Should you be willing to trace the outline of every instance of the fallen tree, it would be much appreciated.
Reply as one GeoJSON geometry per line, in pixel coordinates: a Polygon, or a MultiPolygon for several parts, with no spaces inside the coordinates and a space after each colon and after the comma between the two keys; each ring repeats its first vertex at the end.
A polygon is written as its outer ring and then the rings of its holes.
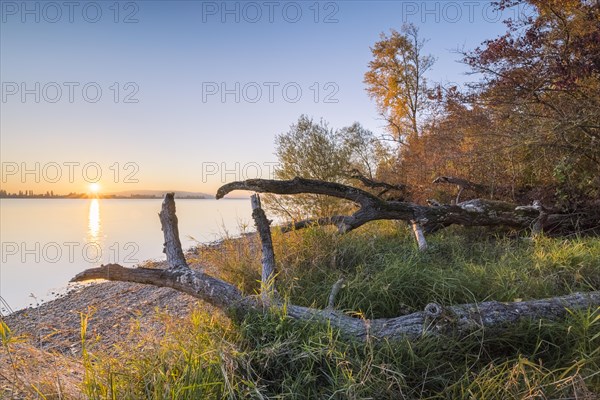
{"type": "MultiPolygon", "coordinates": [[[[126,268],[117,264],[110,264],[85,270],[72,279],[73,283],[96,279],[139,283],[171,288],[191,295],[238,316],[243,316],[266,309],[276,309],[297,320],[320,323],[328,323],[348,337],[360,340],[369,338],[393,340],[406,338],[413,339],[429,335],[464,335],[480,329],[488,331],[500,331],[520,320],[561,319],[571,310],[577,310],[600,307],[600,291],[574,294],[549,299],[504,303],[494,301],[450,306],[445,306],[435,303],[428,304],[423,311],[393,318],[365,319],[353,317],[333,308],[337,292],[341,289],[342,281],[338,281],[332,289],[326,309],[317,309],[282,303],[274,289],[275,259],[270,234],[269,222],[261,208],[258,195],[254,195],[252,200],[253,216],[262,243],[263,261],[261,296],[244,295],[234,285],[199,271],[191,270],[183,257],[178,231],[174,195],[170,193],[166,195],[159,215],[164,236],[164,251],[167,255],[168,269],[126,268]]],[[[367,203],[371,201],[369,197],[357,196],[355,192],[348,192],[358,200],[367,203]]]]}
{"type": "Polygon", "coordinates": [[[296,178],[291,180],[275,180],[253,179],[228,183],[220,188],[216,194],[218,199],[235,190],[243,190],[284,195],[295,194],[321,194],[351,201],[358,205],[358,210],[351,215],[345,216],[335,216],[298,221],[282,227],[284,232],[317,224],[321,225],[334,224],[342,234],[375,220],[402,220],[421,227],[427,234],[454,224],[466,226],[503,226],[521,229],[531,229],[537,222],[539,230],[551,229],[568,221],[569,215],[541,213],[542,208],[537,207],[519,206],[506,202],[478,199],[470,200],[451,205],[433,203],[430,207],[402,201],[384,200],[364,190],[341,184],[310,179],[296,178]]]}

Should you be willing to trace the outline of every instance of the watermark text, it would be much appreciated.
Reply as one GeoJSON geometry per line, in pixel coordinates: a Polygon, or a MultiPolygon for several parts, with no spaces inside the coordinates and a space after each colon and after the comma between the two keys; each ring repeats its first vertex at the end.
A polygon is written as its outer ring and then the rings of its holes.
{"type": "Polygon", "coordinates": [[[316,103],[334,104],[339,102],[337,96],[340,90],[338,84],[334,82],[324,82],[326,83],[315,82],[308,86],[304,86],[297,82],[221,82],[216,82],[202,82],[202,88],[201,93],[202,99],[202,103],[215,102],[228,103],[226,102],[243,103],[273,103],[282,101],[288,103],[296,103],[300,101],[305,97],[316,103]]]}

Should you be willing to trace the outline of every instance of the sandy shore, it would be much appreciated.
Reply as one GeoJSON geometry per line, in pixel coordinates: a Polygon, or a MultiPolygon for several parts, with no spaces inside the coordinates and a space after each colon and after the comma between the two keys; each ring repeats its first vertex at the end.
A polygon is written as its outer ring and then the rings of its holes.
{"type": "MultiPolygon", "coordinates": [[[[160,311],[176,317],[185,317],[196,307],[210,308],[210,306],[192,297],[167,288],[118,282],[97,282],[73,290],[64,296],[43,304],[38,307],[19,310],[3,318],[12,335],[20,340],[0,350],[0,399],[22,399],[37,398],[30,385],[42,386],[47,382],[45,391],[59,395],[61,390],[69,398],[80,398],[79,390],[83,377],[83,368],[81,364],[81,315],[88,315],[87,344],[92,348],[108,349],[114,344],[127,339],[134,323],[142,326],[144,331],[160,336],[164,328],[154,317],[160,311]],[[53,388],[60,380],[62,388],[53,388]]],[[[166,268],[165,261],[151,264],[156,268],[166,268]]],[[[191,263],[190,268],[199,269],[200,265],[191,263]]]]}

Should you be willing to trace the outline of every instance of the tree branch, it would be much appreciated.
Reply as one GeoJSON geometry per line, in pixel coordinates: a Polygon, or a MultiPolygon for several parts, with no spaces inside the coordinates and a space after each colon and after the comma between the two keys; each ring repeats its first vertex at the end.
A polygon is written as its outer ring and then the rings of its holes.
{"type": "Polygon", "coordinates": [[[336,281],[332,287],[328,300],[327,309],[333,309],[335,305],[335,300],[340,290],[342,289],[344,281],[343,277],[336,281]]]}
{"type": "Polygon", "coordinates": [[[381,199],[381,196],[389,191],[395,191],[399,192],[404,193],[407,185],[399,184],[390,184],[386,182],[380,181],[375,180],[367,177],[361,173],[358,169],[353,169],[350,173],[350,178],[358,180],[365,186],[374,189],[383,189],[378,195],[381,199]]]}
{"type": "Polygon", "coordinates": [[[458,205],[461,193],[466,189],[472,190],[479,193],[484,191],[487,189],[486,186],[469,181],[465,179],[455,177],[447,176],[438,176],[432,183],[438,184],[442,183],[455,184],[459,189],[455,200],[458,205]]]}
{"type": "Polygon", "coordinates": [[[229,183],[220,187],[217,192],[216,198],[220,199],[230,192],[237,190],[247,190],[262,193],[285,194],[316,194],[327,195],[338,198],[348,200],[363,206],[368,206],[377,204],[381,202],[377,197],[363,190],[337,183],[296,177],[292,180],[276,180],[254,179],[229,183]]]}
{"type": "Polygon", "coordinates": [[[186,268],[151,269],[147,268],[127,268],[117,264],[107,264],[99,267],[88,269],[76,275],[70,282],[80,282],[98,279],[146,284],[162,287],[168,287],[186,293],[220,308],[226,309],[230,307],[245,309],[250,306],[257,304],[249,298],[244,296],[235,286],[206,274],[186,268]]]}
{"type": "Polygon", "coordinates": [[[428,246],[424,235],[423,230],[420,224],[415,221],[410,221],[411,226],[418,246],[419,251],[424,251],[426,250],[428,246]]]}
{"type": "Polygon", "coordinates": [[[438,184],[441,183],[455,184],[461,188],[474,190],[475,191],[483,191],[487,189],[486,186],[469,181],[465,179],[455,177],[447,176],[438,176],[432,183],[438,184]]]}

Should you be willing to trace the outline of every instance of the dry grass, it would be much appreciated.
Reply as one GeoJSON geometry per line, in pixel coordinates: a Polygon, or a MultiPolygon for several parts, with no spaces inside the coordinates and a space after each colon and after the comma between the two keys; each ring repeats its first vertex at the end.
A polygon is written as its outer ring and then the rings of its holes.
{"type": "Polygon", "coordinates": [[[20,338],[13,338],[0,350],[0,398],[5,399],[80,399],[84,398],[81,392],[81,385],[85,371],[80,357],[66,355],[44,351],[32,345],[29,339],[22,337],[20,338]]]}

